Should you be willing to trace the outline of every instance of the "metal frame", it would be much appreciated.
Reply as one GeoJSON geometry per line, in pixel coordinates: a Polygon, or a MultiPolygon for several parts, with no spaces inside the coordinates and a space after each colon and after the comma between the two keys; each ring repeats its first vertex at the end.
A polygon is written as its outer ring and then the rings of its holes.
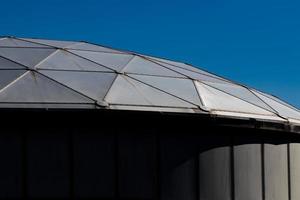
{"type": "MultiPolygon", "coordinates": [[[[274,120],[274,123],[282,124],[281,119],[285,121],[284,125],[286,129],[292,132],[299,132],[300,119],[284,116],[271,106],[256,95],[253,91],[256,91],[267,98],[270,98],[258,91],[246,86],[224,78],[203,70],[207,74],[194,70],[187,69],[179,65],[185,63],[168,63],[168,60],[165,60],[128,51],[115,50],[109,47],[100,46],[108,49],[107,51],[82,50],[82,49],[74,47],[74,45],[84,43],[98,46],[95,44],[83,42],[75,42],[64,47],[59,47],[50,44],[46,44],[41,41],[34,41],[23,38],[12,37],[10,36],[1,38],[1,41],[8,38],[12,40],[28,42],[34,44],[41,45],[41,47],[6,46],[0,44],[0,48],[47,49],[54,49],[55,51],[39,62],[36,67],[54,55],[58,50],[70,53],[87,61],[105,68],[111,70],[111,72],[104,72],[98,71],[93,73],[115,73],[116,77],[112,82],[111,87],[118,76],[122,75],[123,76],[134,80],[155,90],[162,92],[171,97],[185,102],[197,107],[198,108],[164,106],[154,105],[150,106],[130,104],[130,105],[123,104],[117,105],[112,102],[106,102],[105,98],[110,91],[108,88],[102,102],[87,95],[83,92],[79,91],[48,76],[43,73],[43,69],[27,66],[1,55],[0,52],[0,57],[16,64],[20,65],[20,68],[36,73],[60,85],[66,89],[71,90],[79,95],[89,99],[92,103],[87,103],[83,102],[82,105],[88,105],[90,104],[92,109],[118,109],[118,106],[128,107],[130,111],[134,106],[136,110],[143,110],[143,107],[151,108],[155,111],[160,112],[172,112],[173,107],[175,114],[180,108],[183,113],[185,112],[190,113],[191,109],[196,113],[206,113],[207,115],[219,118],[226,118],[228,117],[234,119],[242,118],[246,120],[252,119],[249,117],[243,117],[238,114],[248,114],[241,112],[237,112],[226,110],[226,112],[230,112],[232,116],[215,115],[213,111],[223,111],[221,110],[214,110],[211,108],[206,107],[201,94],[198,90],[195,82],[206,85],[249,104],[260,108],[272,113],[272,118],[278,117],[278,121],[274,120]],[[199,99],[200,105],[194,103],[182,97],[173,94],[150,84],[146,83],[131,76],[131,74],[138,75],[143,75],[172,78],[173,77],[138,73],[130,73],[123,71],[130,62],[135,56],[145,60],[163,68],[170,70],[182,76],[178,79],[187,79],[192,81],[199,99]],[[193,79],[188,75],[176,70],[177,69],[186,70],[186,71],[219,80],[224,81],[224,84],[230,84],[238,86],[248,91],[260,101],[272,110],[269,110],[249,101],[245,98],[242,98],[206,83],[205,81],[193,79]],[[126,64],[125,62],[122,70],[118,71],[110,67],[94,61],[85,57],[72,52],[72,50],[86,51],[115,54],[129,55],[133,56],[126,64]],[[299,121],[299,124],[298,124],[294,121],[299,121]],[[108,50],[112,49],[110,53],[108,50]]],[[[63,105],[72,105],[74,109],[78,104],[80,110],[81,103],[77,104],[67,102],[63,103],[47,102],[0,102],[0,107],[7,108],[7,105],[16,105],[16,108],[27,104],[29,109],[31,106],[35,107],[41,105],[46,109],[53,109],[57,104],[59,109],[63,105]],[[49,107],[46,105],[52,105],[49,107]]],[[[287,107],[300,114],[300,111],[292,106],[281,103],[282,100],[271,99],[281,105],[287,107]]],[[[266,116],[262,116],[263,119],[255,119],[259,121],[267,122],[271,120],[266,116]]],[[[62,70],[51,69],[51,71],[77,71],[73,70],[61,69],[62,70]]],[[[15,81],[13,79],[11,84],[0,90],[0,96],[2,91],[15,81]]],[[[94,72],[87,70],[77,70],[80,72],[94,72]]],[[[189,64],[184,64],[190,67],[195,67],[189,64]]],[[[22,78],[22,75],[15,79],[22,78]]],[[[0,70],[6,70],[10,70],[5,68],[0,70]]],[[[250,115],[256,113],[247,113],[250,115]]],[[[13,106],[8,107],[14,108],[13,106]]],[[[26,71],[23,75],[27,73],[26,71]]]]}

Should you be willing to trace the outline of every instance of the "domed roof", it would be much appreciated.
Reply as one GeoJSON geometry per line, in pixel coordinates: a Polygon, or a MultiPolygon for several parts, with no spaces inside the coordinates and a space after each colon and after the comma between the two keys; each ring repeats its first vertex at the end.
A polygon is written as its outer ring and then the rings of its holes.
{"type": "Polygon", "coordinates": [[[1,37],[0,42],[0,108],[20,108],[103,109],[116,109],[167,112],[200,113],[237,118],[248,118],[300,124],[300,111],[294,107],[273,96],[223,78],[187,64],[125,51],[116,50],[106,47],[84,42],[58,41],[9,37],[1,37]]]}

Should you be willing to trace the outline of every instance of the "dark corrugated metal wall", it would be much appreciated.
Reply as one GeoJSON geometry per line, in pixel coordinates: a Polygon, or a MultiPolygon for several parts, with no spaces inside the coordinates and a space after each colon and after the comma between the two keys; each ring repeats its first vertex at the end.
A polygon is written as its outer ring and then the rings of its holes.
{"type": "Polygon", "coordinates": [[[138,125],[126,123],[115,126],[106,121],[93,125],[85,122],[56,126],[50,126],[48,122],[38,126],[24,126],[8,127],[2,130],[0,136],[0,199],[97,199],[170,200],[294,200],[300,199],[300,140],[287,134],[253,129],[245,129],[204,126],[200,129],[190,126],[182,125],[180,121],[172,120],[163,125],[143,118],[147,121],[138,125]]]}

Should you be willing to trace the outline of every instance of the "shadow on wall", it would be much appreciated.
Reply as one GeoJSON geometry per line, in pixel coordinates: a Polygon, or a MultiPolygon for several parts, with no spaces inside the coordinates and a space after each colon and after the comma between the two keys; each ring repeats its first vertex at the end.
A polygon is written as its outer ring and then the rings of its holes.
{"type": "Polygon", "coordinates": [[[64,112],[55,112],[49,113],[14,113],[9,116],[3,113],[3,127],[0,134],[0,199],[92,199],[119,200],[123,199],[144,200],[249,200],[277,200],[300,199],[300,139],[298,135],[281,132],[267,131],[255,129],[220,127],[198,119],[194,120],[187,117],[182,118],[178,117],[170,118],[162,116],[120,114],[64,112]],[[12,127],[11,121],[20,122],[12,127]]]}
{"type": "Polygon", "coordinates": [[[221,128],[222,129],[211,129],[211,133],[197,134],[179,134],[162,137],[161,142],[162,182],[162,199],[187,199],[194,200],[198,199],[203,200],[259,200],[268,199],[277,200],[300,199],[299,185],[300,179],[300,138],[296,135],[247,129],[243,129],[221,128]]]}

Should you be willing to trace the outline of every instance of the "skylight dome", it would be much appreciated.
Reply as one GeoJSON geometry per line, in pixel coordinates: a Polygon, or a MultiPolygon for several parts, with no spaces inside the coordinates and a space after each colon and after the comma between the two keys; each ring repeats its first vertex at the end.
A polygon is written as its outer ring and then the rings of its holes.
{"type": "Polygon", "coordinates": [[[294,124],[300,124],[300,111],[294,107],[273,96],[223,78],[187,64],[125,51],[117,50],[84,42],[59,41],[8,37],[1,37],[0,42],[0,108],[85,109],[107,109],[164,112],[198,113],[236,118],[250,118],[294,124]]]}

